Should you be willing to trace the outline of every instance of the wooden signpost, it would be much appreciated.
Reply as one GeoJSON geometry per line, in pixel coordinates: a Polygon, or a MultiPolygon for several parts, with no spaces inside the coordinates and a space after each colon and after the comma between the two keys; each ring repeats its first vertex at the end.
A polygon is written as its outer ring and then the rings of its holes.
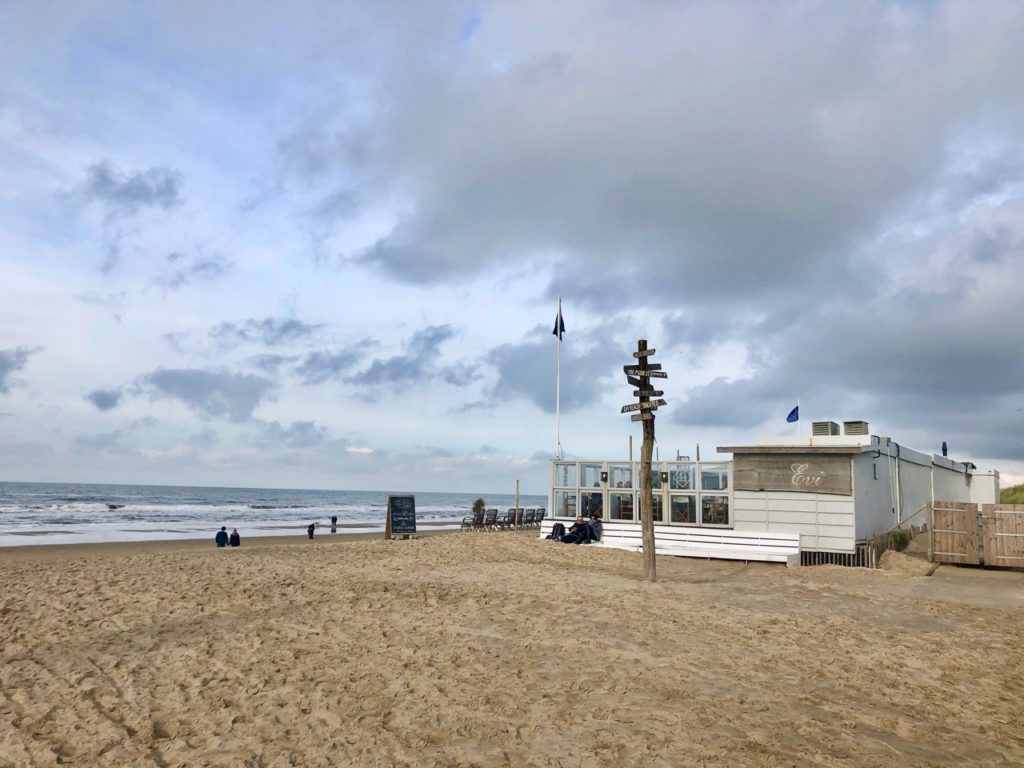
{"type": "Polygon", "coordinates": [[[402,535],[404,539],[416,534],[415,497],[410,495],[388,495],[385,535],[385,539],[390,540],[396,535],[402,535]]]}
{"type": "Polygon", "coordinates": [[[628,384],[637,388],[632,394],[638,398],[638,402],[622,406],[621,413],[631,413],[631,420],[643,422],[643,439],[641,451],[640,508],[644,562],[644,579],[656,582],[655,545],[653,514],[653,494],[651,480],[651,461],[655,436],[655,411],[668,403],[660,398],[664,391],[653,389],[650,378],[667,378],[667,373],[661,371],[661,364],[648,362],[656,350],[647,348],[647,341],[641,338],[633,355],[637,360],[636,364],[622,367],[628,384]]]}

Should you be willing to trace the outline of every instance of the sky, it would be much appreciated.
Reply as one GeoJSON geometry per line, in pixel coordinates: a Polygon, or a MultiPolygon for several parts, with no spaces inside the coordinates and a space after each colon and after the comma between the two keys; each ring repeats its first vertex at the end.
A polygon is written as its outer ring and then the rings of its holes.
{"type": "Polygon", "coordinates": [[[1024,479],[1024,13],[1019,2],[532,2],[138,2],[14,0],[0,4],[0,480],[472,492],[545,492],[556,443],[556,305],[561,296],[566,332],[561,345],[559,431],[565,457],[623,460],[642,432],[619,408],[635,399],[621,372],[643,337],[668,375],[656,424],[660,459],[755,442],[760,436],[810,434],[812,420],[866,420],[872,431],[918,451],[939,452],[1000,471],[1004,487],[1024,479]],[[784,418],[799,401],[800,422],[784,418]]]}

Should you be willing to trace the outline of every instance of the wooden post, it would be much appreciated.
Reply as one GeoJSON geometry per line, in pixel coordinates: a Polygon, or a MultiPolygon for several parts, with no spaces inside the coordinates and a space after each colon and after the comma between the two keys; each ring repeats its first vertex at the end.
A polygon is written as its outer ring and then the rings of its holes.
{"type": "MultiPolygon", "coordinates": [[[[641,450],[639,507],[641,520],[645,580],[656,581],[655,544],[653,513],[653,494],[651,478],[651,462],[655,440],[655,411],[667,402],[661,398],[663,391],[655,389],[651,379],[667,379],[667,373],[661,371],[661,364],[653,364],[648,361],[656,350],[649,349],[645,338],[637,341],[637,351],[632,354],[638,362],[624,367],[627,383],[638,388],[633,394],[639,398],[637,402],[622,406],[621,413],[632,413],[631,421],[643,421],[643,439],[641,450]]],[[[632,461],[632,437],[630,437],[630,461],[632,461]]]]}
{"type": "MultiPolygon", "coordinates": [[[[641,498],[640,508],[643,550],[643,579],[656,582],[655,543],[653,524],[653,495],[651,481],[651,462],[655,433],[655,415],[652,410],[650,420],[643,420],[643,440],[641,448],[641,480],[640,484],[641,498]]],[[[638,340],[638,352],[647,351],[647,340],[638,340]]],[[[643,355],[639,360],[639,368],[647,369],[648,357],[643,355]]],[[[650,397],[640,396],[639,402],[648,402],[650,397]]]]}

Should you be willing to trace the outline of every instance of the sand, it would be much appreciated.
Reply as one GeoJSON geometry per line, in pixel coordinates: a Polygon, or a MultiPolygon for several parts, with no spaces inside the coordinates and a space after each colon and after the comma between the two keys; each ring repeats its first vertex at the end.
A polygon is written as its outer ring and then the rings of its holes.
{"type": "Polygon", "coordinates": [[[1024,574],[941,567],[932,577],[837,567],[788,568],[774,565],[658,558],[659,583],[643,583],[638,554],[571,546],[505,533],[457,533],[404,541],[319,539],[249,542],[237,551],[173,544],[0,550],[0,766],[63,765],[98,766],[792,766],[1023,765],[1024,757],[1024,574]]]}

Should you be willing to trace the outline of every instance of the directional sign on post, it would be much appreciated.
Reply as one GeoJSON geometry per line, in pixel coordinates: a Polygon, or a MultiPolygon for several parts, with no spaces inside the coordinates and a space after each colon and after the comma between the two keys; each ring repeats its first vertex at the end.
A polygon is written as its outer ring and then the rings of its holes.
{"type": "Polygon", "coordinates": [[[644,350],[640,350],[633,353],[634,358],[641,358],[648,357],[654,355],[656,351],[655,349],[648,349],[644,350]]]}
{"type": "Polygon", "coordinates": [[[627,384],[636,387],[645,387],[649,386],[649,382],[645,381],[633,376],[626,376],[627,384]]]}
{"type": "Polygon", "coordinates": [[[665,400],[661,399],[655,401],[641,402],[624,405],[621,409],[620,413],[625,413],[633,411],[640,411],[653,410],[659,407],[667,404],[665,400]]]}
{"type": "Polygon", "coordinates": [[[643,412],[635,414],[631,416],[631,421],[645,421],[654,419],[654,414],[651,412],[643,412]]]}
{"type": "Polygon", "coordinates": [[[627,376],[640,377],[667,378],[667,373],[660,371],[647,369],[636,367],[628,367],[627,365],[624,369],[627,376]]]}
{"type": "MultiPolygon", "coordinates": [[[[644,370],[653,371],[661,370],[662,366],[660,363],[648,363],[640,367],[644,370]]],[[[624,371],[628,374],[633,373],[631,372],[639,369],[635,366],[630,366],[626,365],[628,366],[623,366],[624,371]]]]}
{"type": "Polygon", "coordinates": [[[633,395],[639,397],[660,397],[665,393],[661,390],[649,389],[637,389],[639,390],[634,390],[633,395]]]}

